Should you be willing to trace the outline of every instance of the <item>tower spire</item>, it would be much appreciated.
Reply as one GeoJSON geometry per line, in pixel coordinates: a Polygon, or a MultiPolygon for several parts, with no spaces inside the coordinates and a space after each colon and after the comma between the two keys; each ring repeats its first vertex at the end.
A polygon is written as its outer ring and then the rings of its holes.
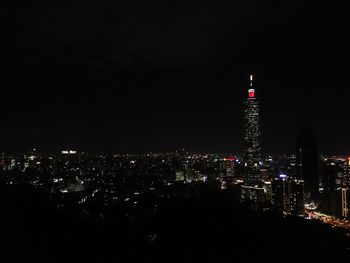
{"type": "Polygon", "coordinates": [[[255,90],[253,86],[253,82],[254,78],[252,74],[250,74],[250,83],[248,93],[248,98],[253,99],[255,99],[255,90]]]}

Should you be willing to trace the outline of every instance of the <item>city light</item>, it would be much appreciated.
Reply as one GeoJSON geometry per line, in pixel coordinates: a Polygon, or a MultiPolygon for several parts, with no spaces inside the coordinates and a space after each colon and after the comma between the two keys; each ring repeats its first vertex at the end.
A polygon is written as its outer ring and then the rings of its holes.
{"type": "Polygon", "coordinates": [[[0,262],[35,262],[202,263],[253,263],[350,262],[350,147],[346,137],[349,133],[350,97],[348,61],[348,1],[329,1],[325,4],[315,1],[117,1],[90,0],[86,1],[6,1],[1,13],[3,29],[0,52],[1,110],[0,139],[0,215],[1,243],[0,262]]]}

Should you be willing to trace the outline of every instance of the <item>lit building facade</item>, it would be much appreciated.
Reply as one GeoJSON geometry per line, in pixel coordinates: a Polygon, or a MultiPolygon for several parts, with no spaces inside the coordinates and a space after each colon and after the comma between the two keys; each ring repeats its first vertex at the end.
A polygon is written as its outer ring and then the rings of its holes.
{"type": "Polygon", "coordinates": [[[250,87],[248,91],[248,97],[245,103],[245,111],[244,122],[245,126],[244,145],[244,152],[245,172],[244,185],[255,185],[260,179],[259,167],[259,163],[261,159],[260,131],[259,120],[259,103],[256,99],[255,94],[255,90],[253,86],[253,75],[250,75],[250,87]]]}
{"type": "Polygon", "coordinates": [[[242,185],[241,188],[241,203],[246,207],[254,211],[266,211],[270,209],[270,200],[268,200],[268,195],[265,188],[264,187],[256,186],[246,186],[242,185]]]}
{"type": "Polygon", "coordinates": [[[276,179],[272,181],[272,202],[273,204],[275,209],[279,212],[291,213],[290,212],[290,182],[285,175],[281,175],[280,178],[276,178],[276,179]]]}
{"type": "Polygon", "coordinates": [[[285,175],[281,174],[279,177],[272,181],[272,202],[273,206],[276,211],[294,215],[304,215],[304,181],[296,179],[289,178],[285,175]]]}
{"type": "Polygon", "coordinates": [[[350,202],[350,157],[349,157],[347,158],[346,159],[346,169],[343,183],[343,187],[341,189],[341,217],[344,218],[349,218],[350,216],[349,212],[350,202]]]}
{"type": "Polygon", "coordinates": [[[290,198],[290,210],[291,214],[296,215],[303,215],[304,213],[304,180],[294,179],[292,181],[291,179],[290,198]]]}

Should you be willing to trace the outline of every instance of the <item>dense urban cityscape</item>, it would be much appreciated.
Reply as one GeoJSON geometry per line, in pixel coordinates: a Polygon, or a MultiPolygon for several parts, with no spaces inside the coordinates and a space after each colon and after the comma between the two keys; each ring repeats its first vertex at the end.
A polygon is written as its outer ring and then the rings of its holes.
{"type": "MultiPolygon", "coordinates": [[[[67,148],[56,154],[42,154],[37,148],[23,154],[2,153],[0,161],[0,176],[2,201],[12,199],[5,196],[13,191],[23,194],[22,198],[26,199],[26,194],[40,193],[44,194],[51,206],[67,216],[86,221],[99,222],[103,225],[120,224],[127,222],[139,225],[132,227],[133,231],[147,232],[139,235],[146,235],[143,242],[151,244],[159,242],[157,230],[143,226],[145,220],[154,220],[160,211],[181,206],[194,200],[206,203],[209,194],[214,194],[213,201],[235,203],[235,210],[229,211],[239,216],[249,212],[254,217],[265,215],[275,217],[281,220],[299,220],[295,227],[303,221],[323,224],[330,227],[334,233],[340,233],[340,239],[344,238],[341,244],[336,243],[340,258],[350,256],[350,216],[349,212],[350,196],[350,156],[326,156],[318,154],[316,141],[311,130],[304,126],[300,127],[296,144],[296,152],[292,154],[268,155],[262,153],[260,140],[261,134],[259,115],[259,103],[256,98],[253,76],[251,74],[248,95],[244,107],[245,132],[244,137],[244,154],[193,153],[180,148],[177,152],[134,154],[127,153],[109,154],[91,154],[67,148]]],[[[157,260],[152,255],[146,260],[157,260]]],[[[165,227],[175,227],[171,224],[165,227]]],[[[275,260],[281,259],[277,255],[275,260]]]]}
{"type": "Polygon", "coordinates": [[[60,153],[51,155],[41,154],[34,149],[23,155],[17,155],[1,154],[1,183],[8,185],[29,184],[48,193],[57,198],[57,207],[63,206],[64,197],[76,197],[76,205],[83,207],[86,202],[100,201],[102,205],[110,206],[119,202],[130,202],[136,205],[138,201],[133,202],[134,198],[143,193],[154,193],[171,191],[185,191],[197,187],[210,187],[224,191],[232,191],[241,196],[241,201],[255,211],[276,210],[286,215],[290,214],[312,218],[311,214],[318,212],[344,220],[349,219],[348,205],[349,192],[348,184],[350,158],[341,156],[321,156],[315,173],[320,174],[315,197],[311,197],[310,193],[306,187],[308,178],[298,179],[298,160],[295,155],[265,156],[260,160],[258,173],[262,180],[253,184],[246,184],[244,174],[246,166],[241,155],[229,156],[221,154],[202,154],[190,153],[183,150],[172,153],[152,153],[136,155],[130,154],[118,154],[114,155],[104,154],[95,155],[71,150],[65,150],[60,153]]]}
{"type": "Polygon", "coordinates": [[[0,149],[0,263],[34,262],[39,263],[114,263],[139,262],[143,263],[326,262],[350,262],[350,142],[347,138],[350,130],[350,98],[348,60],[348,10],[346,3],[299,0],[192,0],[176,1],[142,0],[24,1],[3,1],[1,8],[0,75],[1,96],[0,149]]]}

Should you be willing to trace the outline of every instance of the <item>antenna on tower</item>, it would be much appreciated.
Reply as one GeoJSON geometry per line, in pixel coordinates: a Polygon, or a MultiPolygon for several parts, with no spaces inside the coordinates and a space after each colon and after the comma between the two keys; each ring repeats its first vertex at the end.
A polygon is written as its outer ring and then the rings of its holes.
{"type": "Polygon", "coordinates": [[[255,90],[253,86],[253,81],[254,79],[252,74],[250,74],[250,87],[248,91],[248,98],[250,99],[254,99],[255,97],[255,90]]]}

